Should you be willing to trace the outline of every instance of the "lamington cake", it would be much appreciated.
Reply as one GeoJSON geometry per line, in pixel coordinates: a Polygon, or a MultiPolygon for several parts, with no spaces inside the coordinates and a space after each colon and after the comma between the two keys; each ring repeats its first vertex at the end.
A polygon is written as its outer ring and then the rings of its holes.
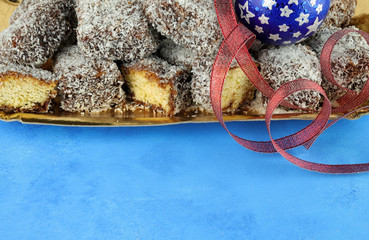
{"type": "Polygon", "coordinates": [[[30,67],[12,64],[6,64],[0,63],[0,110],[7,112],[23,112],[46,113],[49,109],[51,101],[55,98],[57,93],[56,88],[58,82],[53,74],[47,71],[30,67]]]}
{"type": "MultiPolygon", "coordinates": [[[[362,88],[368,79],[369,75],[369,46],[364,38],[359,33],[353,32],[348,34],[338,41],[333,50],[331,57],[331,66],[333,75],[336,81],[342,86],[359,93],[362,88]]],[[[320,55],[325,43],[331,35],[342,29],[333,27],[328,27],[330,28],[321,29],[307,41],[307,44],[320,55]]],[[[344,94],[344,92],[324,78],[323,79],[322,86],[330,100],[335,100],[344,94]]],[[[355,26],[348,29],[358,30],[355,26]]]]}
{"type": "Polygon", "coordinates": [[[16,64],[38,66],[43,65],[58,49],[60,45],[70,33],[70,25],[67,19],[68,12],[64,0],[57,0],[53,1],[42,1],[29,7],[29,10],[22,14],[6,29],[0,33],[0,60],[3,62],[12,62],[16,64]]]}
{"type": "Polygon", "coordinates": [[[164,39],[160,42],[160,47],[158,53],[159,57],[165,60],[169,63],[173,65],[185,67],[186,69],[191,70],[193,65],[194,60],[197,58],[196,54],[190,49],[184,47],[177,44],[172,40],[168,38],[164,39]]]}
{"type": "Polygon", "coordinates": [[[145,14],[154,28],[164,36],[173,40],[177,44],[185,47],[191,49],[199,56],[202,55],[213,55],[219,47],[220,44],[223,38],[218,22],[213,0],[153,0],[149,1],[143,1],[143,5],[145,14]]]}
{"type": "MultiPolygon", "coordinates": [[[[308,47],[301,44],[285,46],[271,46],[266,49],[261,50],[256,58],[260,64],[260,72],[263,77],[274,90],[276,90],[286,83],[298,79],[309,79],[321,85],[322,79],[320,62],[315,52],[314,52],[308,47]]],[[[312,91],[300,91],[288,97],[287,100],[296,106],[308,110],[316,110],[320,105],[320,97],[319,93],[312,91]]]]}
{"type": "Polygon", "coordinates": [[[158,46],[158,41],[149,26],[148,22],[145,17],[142,10],[142,5],[140,0],[77,0],[77,12],[78,20],[77,35],[78,45],[85,56],[96,59],[115,60],[121,60],[127,62],[133,61],[137,59],[141,59],[151,54],[157,50],[158,46]]]}
{"type": "Polygon", "coordinates": [[[31,11],[33,11],[32,8],[36,5],[41,3],[41,1],[44,5],[46,3],[50,4],[53,4],[64,13],[68,16],[68,15],[74,11],[74,5],[76,0],[41,0],[43,1],[37,0],[22,0],[20,4],[15,10],[12,14],[9,20],[9,24],[11,25],[12,24],[24,15],[31,11]]]}
{"type": "Polygon", "coordinates": [[[354,16],[357,4],[357,0],[331,0],[330,8],[328,14],[321,27],[321,28],[332,27],[337,27],[344,28],[348,26],[349,25],[352,18],[354,16]]]}
{"type": "MultiPolygon", "coordinates": [[[[222,110],[226,112],[233,112],[239,109],[243,105],[248,103],[254,99],[255,88],[235,61],[231,66],[224,83],[222,95],[222,110]]],[[[210,84],[212,68],[215,58],[216,57],[210,57],[206,58],[199,58],[195,59],[192,69],[192,76],[191,88],[194,104],[201,111],[208,112],[212,112],[212,109],[210,95],[210,84]]]]}
{"type": "Polygon", "coordinates": [[[123,65],[121,69],[127,84],[129,93],[132,99],[135,103],[150,107],[167,115],[173,115],[178,113],[190,105],[191,101],[190,92],[190,85],[188,73],[185,69],[177,66],[170,65],[165,61],[154,56],[149,57],[138,61],[123,65]]]}
{"type": "Polygon", "coordinates": [[[77,46],[71,46],[64,49],[57,55],[54,70],[60,80],[58,87],[61,100],[61,104],[60,107],[64,110],[70,112],[101,112],[109,109],[120,108],[124,102],[125,96],[122,87],[124,80],[117,65],[113,61],[103,60],[96,60],[87,58],[82,54],[77,46]]]}

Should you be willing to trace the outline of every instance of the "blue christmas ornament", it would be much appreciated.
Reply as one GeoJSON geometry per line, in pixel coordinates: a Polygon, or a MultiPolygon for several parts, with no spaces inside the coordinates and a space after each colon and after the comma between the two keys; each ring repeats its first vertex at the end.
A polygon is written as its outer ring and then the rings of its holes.
{"type": "Polygon", "coordinates": [[[264,42],[275,45],[287,45],[301,42],[317,31],[317,30],[323,22],[327,15],[330,5],[330,0],[236,0],[235,8],[238,15],[243,24],[256,34],[259,39],[264,42]]]}

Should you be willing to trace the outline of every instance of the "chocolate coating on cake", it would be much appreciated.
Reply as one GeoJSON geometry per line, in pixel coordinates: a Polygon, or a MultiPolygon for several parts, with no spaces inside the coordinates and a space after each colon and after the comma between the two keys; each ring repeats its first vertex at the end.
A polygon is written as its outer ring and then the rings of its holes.
{"type": "Polygon", "coordinates": [[[25,76],[31,76],[46,82],[48,83],[54,81],[56,81],[57,77],[51,72],[41,69],[30,66],[19,65],[11,63],[3,62],[1,63],[0,64],[0,73],[3,74],[7,72],[15,72],[20,73],[25,76]]]}
{"type": "MultiPolygon", "coordinates": [[[[272,46],[267,49],[260,51],[257,59],[260,64],[260,73],[275,91],[276,90],[286,83],[298,79],[308,79],[320,84],[322,81],[321,69],[319,60],[316,54],[309,48],[300,44],[295,45],[276,47],[272,46]]],[[[299,107],[311,109],[316,109],[319,105],[320,97],[319,93],[311,91],[300,91],[288,97],[287,100],[299,107]]]]}
{"type": "MultiPolygon", "coordinates": [[[[70,45],[74,45],[77,43],[76,36],[76,30],[78,23],[78,22],[75,10],[76,0],[42,0],[43,5],[44,4],[49,1],[49,4],[54,4],[56,1],[56,3],[61,11],[65,13],[66,17],[67,20],[70,25],[71,31],[70,35],[67,38],[62,44],[64,46],[70,45]]],[[[13,13],[9,21],[10,25],[11,25],[19,18],[20,18],[31,10],[36,5],[40,3],[40,1],[38,0],[23,0],[13,13]]]]}
{"type": "Polygon", "coordinates": [[[43,1],[37,0],[22,0],[20,4],[15,10],[9,20],[9,25],[13,24],[16,20],[20,18],[36,5],[41,3],[45,4],[47,2],[52,3],[50,4],[56,3],[60,9],[61,10],[65,12],[72,11],[74,10],[75,0],[41,0],[43,1]]]}
{"type": "Polygon", "coordinates": [[[137,59],[141,59],[151,54],[157,50],[158,46],[158,42],[151,30],[142,10],[142,6],[140,0],[77,0],[77,12],[78,20],[77,35],[78,45],[84,55],[94,59],[119,60],[129,62],[137,59]]]}
{"type": "Polygon", "coordinates": [[[63,0],[57,0],[55,1],[49,1],[41,2],[30,7],[26,13],[20,16],[15,22],[2,32],[0,34],[0,60],[4,62],[12,62],[17,64],[21,64],[39,66],[45,63],[54,53],[59,47],[62,42],[70,33],[70,25],[66,18],[67,18],[66,5],[63,0]]]}
{"type": "Polygon", "coordinates": [[[330,26],[343,28],[348,26],[349,25],[352,18],[354,16],[357,4],[357,0],[331,0],[331,3],[330,8],[328,14],[321,27],[321,28],[325,28],[330,26]]]}
{"type": "Polygon", "coordinates": [[[177,44],[193,50],[198,55],[212,55],[218,48],[223,38],[217,19],[217,18],[213,0],[153,0],[149,1],[143,1],[144,11],[149,20],[156,29],[163,35],[173,40],[177,44]]]}
{"type": "Polygon", "coordinates": [[[59,90],[61,97],[61,108],[66,111],[75,112],[83,111],[92,112],[100,112],[112,108],[121,106],[124,101],[125,95],[122,89],[122,86],[124,82],[123,78],[117,66],[113,61],[97,60],[90,59],[81,54],[77,46],[73,46],[64,49],[57,55],[54,70],[60,79],[59,90]]]}
{"type": "Polygon", "coordinates": [[[199,107],[201,111],[211,112],[212,110],[211,102],[210,97],[210,84],[212,68],[216,57],[208,57],[206,58],[196,58],[193,63],[192,71],[191,72],[193,76],[192,77],[191,89],[194,103],[199,107]]]}

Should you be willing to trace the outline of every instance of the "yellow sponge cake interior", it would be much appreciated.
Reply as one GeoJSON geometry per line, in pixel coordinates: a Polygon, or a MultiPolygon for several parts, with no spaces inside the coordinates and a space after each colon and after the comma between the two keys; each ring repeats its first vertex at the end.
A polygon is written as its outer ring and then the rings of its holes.
{"type": "Polygon", "coordinates": [[[230,69],[224,83],[222,95],[222,109],[226,111],[232,110],[236,110],[240,108],[242,104],[253,101],[254,96],[255,88],[244,73],[240,67],[236,67],[231,69],[230,69]]]}
{"type": "Polygon", "coordinates": [[[149,72],[143,71],[138,71],[132,70],[124,77],[127,83],[131,92],[134,93],[134,97],[135,101],[143,103],[152,105],[162,109],[167,112],[171,111],[171,106],[170,106],[172,94],[171,93],[172,86],[169,84],[159,84],[160,80],[155,74],[149,72]]]}
{"type": "Polygon", "coordinates": [[[177,113],[188,105],[188,101],[190,97],[190,85],[187,74],[179,67],[169,65],[168,63],[155,57],[151,57],[122,67],[122,71],[130,93],[134,102],[140,104],[151,107],[155,110],[160,110],[169,115],[173,115],[177,113]]]}
{"type": "Polygon", "coordinates": [[[30,110],[34,108],[37,104],[41,105],[49,100],[51,94],[56,86],[56,83],[51,83],[49,84],[32,77],[22,77],[22,78],[10,75],[4,77],[0,77],[0,105],[4,106],[8,106],[14,108],[14,109],[21,108],[25,110],[30,110]]]}
{"type": "Polygon", "coordinates": [[[1,65],[0,74],[0,109],[9,112],[47,112],[51,101],[57,94],[56,88],[58,82],[54,80],[50,80],[52,74],[43,70],[28,68],[22,68],[21,73],[14,68],[16,67],[9,68],[5,65],[1,65]],[[37,74],[30,74],[30,71],[31,71],[37,74]],[[46,78],[41,78],[43,76],[46,78]]]}

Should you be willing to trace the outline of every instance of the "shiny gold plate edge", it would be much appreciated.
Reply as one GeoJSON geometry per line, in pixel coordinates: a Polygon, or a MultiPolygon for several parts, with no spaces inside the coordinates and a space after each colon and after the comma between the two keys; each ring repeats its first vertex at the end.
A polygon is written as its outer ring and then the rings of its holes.
{"type": "MultiPolygon", "coordinates": [[[[12,114],[8,114],[0,111],[0,120],[7,122],[13,122],[15,121],[27,124],[40,124],[45,125],[68,126],[104,127],[118,127],[153,126],[163,126],[185,124],[194,123],[192,124],[205,123],[214,123],[218,121],[213,114],[203,116],[185,117],[181,116],[167,117],[138,117],[134,118],[118,117],[109,117],[108,115],[96,117],[92,116],[60,116],[49,114],[16,113],[12,114]]],[[[273,116],[273,120],[314,120],[318,114],[292,113],[294,114],[277,114],[273,116]]],[[[240,122],[261,121],[265,120],[265,115],[230,115],[224,116],[225,122],[240,122]]],[[[346,119],[353,120],[357,119],[369,114],[369,111],[358,111],[360,112],[349,115],[346,119]]],[[[334,119],[340,116],[340,114],[331,115],[331,119],[334,119]]]]}

